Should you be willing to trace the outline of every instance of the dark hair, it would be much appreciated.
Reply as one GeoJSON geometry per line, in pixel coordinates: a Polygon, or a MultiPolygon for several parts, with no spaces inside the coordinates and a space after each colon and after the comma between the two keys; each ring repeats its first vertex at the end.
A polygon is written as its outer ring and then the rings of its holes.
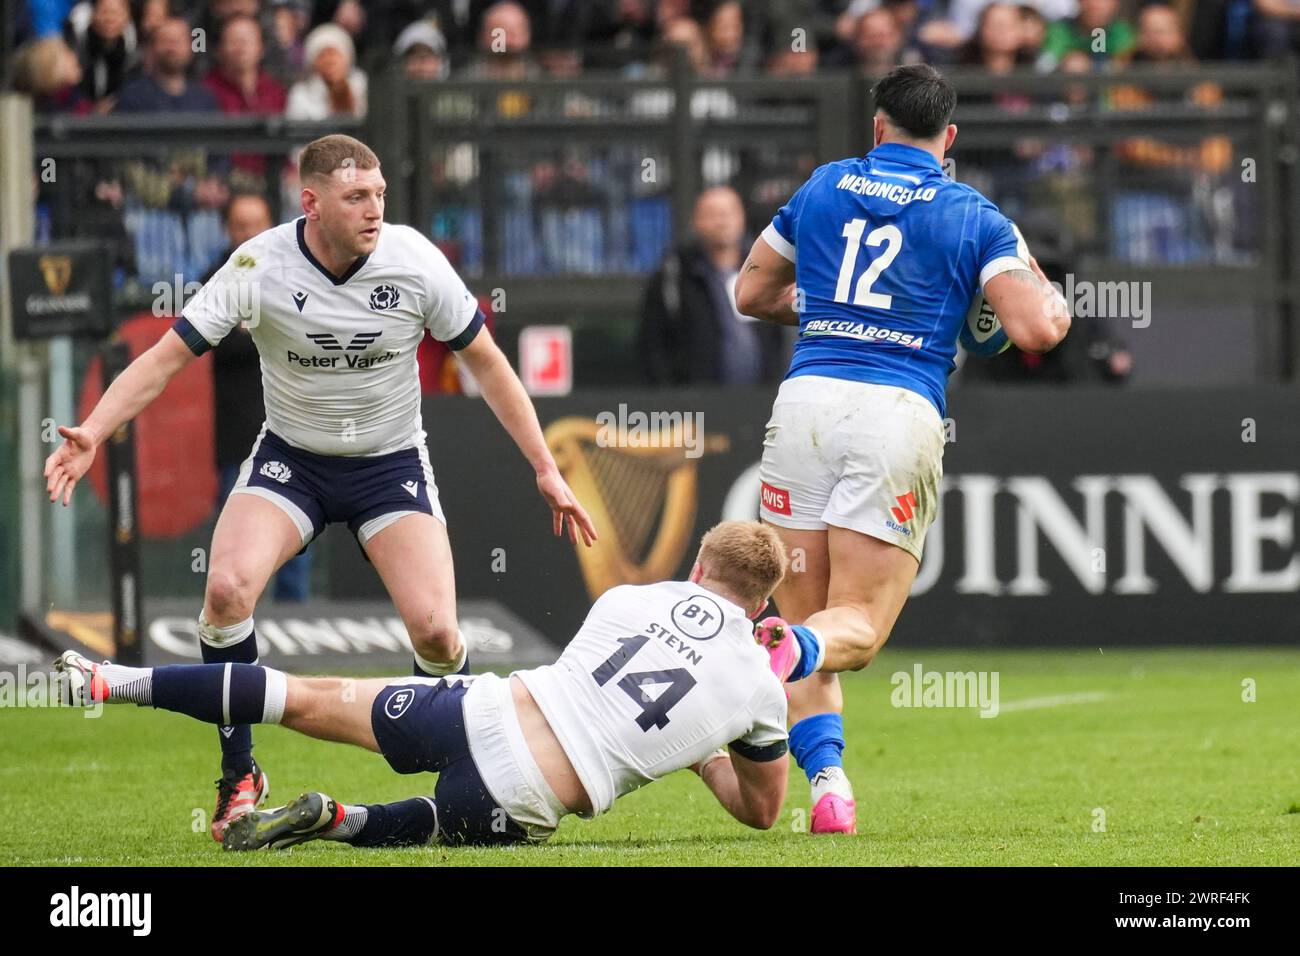
{"type": "Polygon", "coordinates": [[[265,196],[259,193],[250,191],[232,191],[222,207],[221,218],[224,224],[229,224],[231,212],[237,203],[244,200],[254,200],[266,207],[269,213],[270,205],[265,196]]]}
{"type": "Polygon", "coordinates": [[[918,64],[896,67],[878,81],[873,89],[873,97],[876,109],[885,113],[893,125],[918,138],[930,138],[940,133],[949,123],[955,109],[957,97],[954,88],[939,72],[929,65],[918,64]]]}

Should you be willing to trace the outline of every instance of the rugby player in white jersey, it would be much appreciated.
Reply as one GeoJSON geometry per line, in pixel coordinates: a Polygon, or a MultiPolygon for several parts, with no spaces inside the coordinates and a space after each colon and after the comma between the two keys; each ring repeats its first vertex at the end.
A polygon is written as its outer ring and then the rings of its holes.
{"type": "MultiPolygon", "coordinates": [[[[535,470],[537,487],[553,513],[553,532],[590,544],[596,529],[555,466],[528,396],[491,335],[481,331],[486,317],[440,250],[413,228],[383,222],[385,185],[375,153],[350,136],[330,135],[306,145],[299,159],[303,216],[245,241],[186,307],[172,329],[114,380],[83,424],[58,429],[65,441],[45,462],[49,498],[66,506],[101,443],[158,396],[172,377],[245,321],[260,355],[267,419],[215,527],[199,631],[205,663],[257,661],[253,610],[269,578],[331,523],[345,521],[382,580],[411,638],[416,673],[436,676],[467,671],[467,648],[457,624],[452,556],[422,429],[416,350],[426,330],[458,352],[497,417],[535,470]]],[[[267,778],[253,759],[251,729],[240,720],[221,724],[222,772],[211,833],[220,842],[229,820],[266,800],[267,778]]]]}
{"type": "Polygon", "coordinates": [[[925,535],[938,510],[944,439],[945,386],[953,367],[959,331],[976,296],[982,292],[1012,343],[1026,351],[1047,352],[1066,336],[1071,320],[1014,226],[985,196],[944,174],[943,160],[958,131],[950,121],[957,99],[951,84],[929,66],[911,65],[892,70],[875,86],[874,149],[865,156],[832,162],[815,170],[756,241],[736,283],[737,307],[747,315],[800,328],[799,338],[767,426],[760,472],[762,520],[776,526],[787,548],[804,556],[804,570],[790,576],[775,595],[782,618],[759,623],[760,639],[788,632],[794,637],[773,647],[774,663],[792,676],[790,751],[811,782],[812,833],[855,832],[857,811],[840,756],[845,745],[838,671],[865,668],[884,645],[904,605],[921,560],[925,535]]]}
{"type": "Polygon", "coordinates": [[[225,849],[280,848],[320,837],[361,846],[536,842],[547,839],[567,813],[589,818],[608,810],[618,797],[679,769],[693,768],[730,814],[748,826],[766,829],[778,818],[787,783],[786,695],[752,626],[788,566],[776,532],[758,522],[721,523],[705,535],[689,580],[611,588],[595,602],[581,628],[554,664],[511,674],[347,681],[336,678],[300,678],[251,664],[172,665],[150,669],[95,664],[69,650],[56,663],[66,704],[133,703],[179,712],[211,723],[275,722],[320,739],[350,743],[381,753],[398,773],[438,772],[434,796],[378,805],[344,805],[321,793],[308,793],[277,810],[250,813],[232,822],[225,837],[225,849]]]}

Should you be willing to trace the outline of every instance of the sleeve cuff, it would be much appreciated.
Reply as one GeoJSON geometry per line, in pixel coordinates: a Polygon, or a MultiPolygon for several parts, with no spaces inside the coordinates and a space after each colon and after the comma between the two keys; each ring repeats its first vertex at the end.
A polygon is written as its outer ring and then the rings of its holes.
{"type": "Polygon", "coordinates": [[[743,758],[752,762],[763,763],[778,759],[789,751],[787,741],[783,739],[763,746],[749,744],[739,740],[731,743],[729,747],[743,758]]]}
{"type": "Polygon", "coordinates": [[[458,351],[469,345],[477,335],[486,321],[486,316],[481,309],[477,309],[474,316],[466,327],[457,335],[444,343],[453,351],[458,351]]]}
{"type": "Polygon", "coordinates": [[[796,250],[794,245],[778,232],[774,223],[769,223],[761,235],[765,242],[783,257],[792,262],[796,262],[796,250]]]}
{"type": "Polygon", "coordinates": [[[987,282],[997,275],[1010,271],[1023,270],[1032,272],[1030,265],[1024,260],[1016,256],[1002,256],[987,263],[981,270],[979,278],[981,292],[987,282]]]}
{"type": "Polygon", "coordinates": [[[200,356],[213,348],[212,344],[207,341],[204,336],[183,316],[176,320],[172,327],[195,356],[200,356]]]}

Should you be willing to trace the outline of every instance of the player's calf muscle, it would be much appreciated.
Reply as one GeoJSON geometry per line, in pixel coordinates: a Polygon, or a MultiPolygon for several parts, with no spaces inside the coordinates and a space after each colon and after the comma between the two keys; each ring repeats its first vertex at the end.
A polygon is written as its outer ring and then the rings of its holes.
{"type": "Polygon", "coordinates": [[[353,744],[378,752],[379,748],[370,725],[370,709],[383,681],[330,678],[301,678],[290,675],[287,682],[285,710],[281,723],[293,730],[320,739],[353,744]]]}
{"type": "Polygon", "coordinates": [[[872,624],[866,612],[858,608],[838,605],[809,616],[804,623],[818,631],[826,645],[825,660],[820,670],[827,672],[862,669],[870,663],[883,640],[872,624]]]}

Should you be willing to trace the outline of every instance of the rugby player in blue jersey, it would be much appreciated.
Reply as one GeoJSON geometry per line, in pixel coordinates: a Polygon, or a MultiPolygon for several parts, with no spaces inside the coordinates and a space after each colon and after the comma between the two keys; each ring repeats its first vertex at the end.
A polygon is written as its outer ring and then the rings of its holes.
{"type": "Polygon", "coordinates": [[[759,623],[779,675],[798,682],[790,685],[790,749],[812,784],[812,833],[856,832],[856,808],[843,765],[842,695],[835,672],[865,668],[884,645],[908,596],[940,498],[946,381],[953,369],[959,331],[978,293],[993,308],[1012,344],[1026,351],[1047,352],[1064,339],[1071,319],[1013,224],[979,192],[944,175],[943,158],[956,137],[954,88],[929,65],[897,67],[876,84],[873,148],[868,154],[823,165],[800,187],[756,241],[736,283],[738,310],[763,320],[799,327],[799,338],[766,429],[761,469],[761,518],[776,527],[791,555],[802,555],[804,571],[788,574],[775,595],[782,616],[759,623]]]}

